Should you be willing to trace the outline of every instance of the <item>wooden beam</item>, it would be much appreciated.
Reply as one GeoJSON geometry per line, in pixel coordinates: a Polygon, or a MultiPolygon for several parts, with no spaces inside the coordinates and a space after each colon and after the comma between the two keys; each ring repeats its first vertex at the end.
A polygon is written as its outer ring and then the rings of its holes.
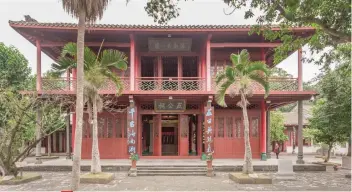
{"type": "MultiPolygon", "coordinates": [[[[104,42],[103,45],[103,47],[130,47],[130,43],[126,43],[108,42],[104,42]]],[[[43,47],[61,47],[68,43],[69,42],[44,42],[40,45],[43,47]]],[[[99,47],[101,46],[101,42],[85,42],[85,46],[95,47],[99,47]]]]}
{"type": "Polygon", "coordinates": [[[246,47],[253,47],[253,48],[257,47],[262,48],[266,47],[270,48],[277,47],[281,45],[281,43],[210,43],[210,47],[213,48],[221,48],[230,47],[234,48],[239,47],[243,48],[246,47]]]}

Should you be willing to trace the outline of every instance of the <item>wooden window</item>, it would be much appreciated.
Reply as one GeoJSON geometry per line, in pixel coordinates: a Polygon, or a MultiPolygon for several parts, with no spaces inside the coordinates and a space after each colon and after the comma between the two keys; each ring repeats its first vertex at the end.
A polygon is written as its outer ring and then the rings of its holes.
{"type": "Polygon", "coordinates": [[[103,138],[104,134],[104,130],[105,118],[100,117],[99,119],[98,117],[98,136],[99,138],[103,138]]]}
{"type": "Polygon", "coordinates": [[[228,138],[232,138],[233,136],[233,118],[231,117],[226,117],[226,124],[227,136],[228,138]]]}
{"type": "Polygon", "coordinates": [[[113,136],[113,122],[112,118],[107,118],[107,128],[106,137],[108,138],[112,138],[113,136]]]}
{"type": "Polygon", "coordinates": [[[235,121],[235,137],[237,138],[241,138],[242,136],[241,137],[242,123],[242,119],[240,118],[236,118],[235,121]]]}
{"type": "Polygon", "coordinates": [[[116,119],[116,138],[122,138],[122,126],[123,128],[122,123],[121,119],[117,118],[119,119],[116,119]]]}
{"type": "Polygon", "coordinates": [[[224,117],[219,117],[218,120],[218,137],[224,137],[224,117]]]}
{"type": "Polygon", "coordinates": [[[258,135],[259,122],[259,118],[258,117],[254,117],[252,118],[251,131],[251,136],[254,137],[258,137],[259,133],[258,135]]]}

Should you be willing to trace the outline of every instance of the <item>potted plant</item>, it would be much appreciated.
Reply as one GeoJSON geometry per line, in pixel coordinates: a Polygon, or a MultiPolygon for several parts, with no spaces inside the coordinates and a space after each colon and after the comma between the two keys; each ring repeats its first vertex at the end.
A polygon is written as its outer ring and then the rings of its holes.
{"type": "Polygon", "coordinates": [[[132,168],[135,169],[136,167],[136,161],[140,160],[139,159],[139,158],[138,154],[132,153],[131,152],[130,158],[132,162],[132,168]]]}
{"type": "Polygon", "coordinates": [[[209,152],[211,153],[207,153],[206,157],[207,165],[208,170],[209,169],[213,168],[212,167],[213,153],[215,152],[209,152]]]}

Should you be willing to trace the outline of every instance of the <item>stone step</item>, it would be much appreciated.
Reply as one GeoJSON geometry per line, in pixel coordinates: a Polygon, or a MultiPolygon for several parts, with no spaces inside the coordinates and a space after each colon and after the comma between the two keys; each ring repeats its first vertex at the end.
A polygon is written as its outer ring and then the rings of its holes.
{"type": "Polygon", "coordinates": [[[138,172],[137,175],[140,176],[204,176],[207,174],[204,172],[189,173],[187,172],[171,173],[159,173],[161,172],[157,173],[143,172],[142,173],[138,172]]]}
{"type": "Polygon", "coordinates": [[[201,167],[171,167],[167,166],[159,167],[150,167],[144,166],[146,167],[137,166],[137,170],[206,170],[206,167],[205,166],[201,167]]]}
{"type": "Polygon", "coordinates": [[[137,172],[140,173],[204,173],[207,171],[203,169],[204,170],[167,170],[169,169],[161,170],[138,170],[137,168],[137,172]]]}

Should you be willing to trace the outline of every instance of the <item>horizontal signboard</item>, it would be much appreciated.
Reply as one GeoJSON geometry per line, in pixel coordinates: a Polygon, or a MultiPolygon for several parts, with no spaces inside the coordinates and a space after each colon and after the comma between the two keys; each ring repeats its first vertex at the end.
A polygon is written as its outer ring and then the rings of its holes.
{"type": "Polygon", "coordinates": [[[190,38],[149,38],[148,41],[148,47],[149,51],[158,51],[162,52],[167,51],[182,51],[187,52],[191,51],[192,43],[192,39],[190,38]]]}
{"type": "Polygon", "coordinates": [[[155,99],[154,102],[154,108],[155,112],[184,112],[186,109],[186,101],[183,99],[155,99]]]}

